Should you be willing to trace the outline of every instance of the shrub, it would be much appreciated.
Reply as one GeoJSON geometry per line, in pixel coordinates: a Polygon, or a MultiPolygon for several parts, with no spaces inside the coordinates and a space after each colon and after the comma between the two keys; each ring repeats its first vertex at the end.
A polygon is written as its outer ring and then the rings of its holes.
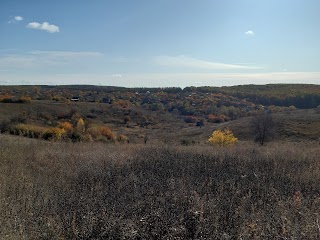
{"type": "Polygon", "coordinates": [[[106,138],[108,140],[112,140],[112,141],[116,140],[116,136],[115,135],[110,128],[109,128],[105,126],[96,126],[88,129],[87,132],[95,139],[99,140],[103,139],[100,137],[106,138]]]}
{"type": "Polygon", "coordinates": [[[60,140],[63,136],[65,134],[65,130],[60,128],[53,127],[49,128],[34,125],[21,123],[11,127],[10,132],[11,134],[20,135],[32,138],[42,138],[46,140],[60,140]]]}
{"type": "Polygon", "coordinates": [[[297,108],[293,105],[291,105],[291,107],[290,105],[288,109],[291,110],[296,110],[297,108]]]}
{"type": "Polygon", "coordinates": [[[115,134],[114,134],[110,128],[103,126],[104,127],[100,127],[100,129],[99,129],[102,136],[106,137],[109,140],[115,140],[116,138],[115,134]]]}
{"type": "Polygon", "coordinates": [[[208,116],[208,122],[217,123],[222,123],[229,120],[228,119],[225,115],[214,116],[216,115],[210,114],[208,116]]]}
{"type": "Polygon", "coordinates": [[[92,113],[90,113],[86,115],[86,118],[92,119],[96,119],[97,117],[97,115],[92,113]]]}
{"type": "Polygon", "coordinates": [[[43,136],[47,129],[44,127],[37,126],[29,124],[28,124],[21,123],[14,126],[10,129],[10,132],[11,134],[20,135],[32,138],[40,138],[43,136]]]}
{"type": "Polygon", "coordinates": [[[129,139],[126,135],[120,134],[117,139],[119,142],[129,142],[129,139]]]}
{"type": "Polygon", "coordinates": [[[186,123],[196,123],[197,119],[196,117],[192,116],[187,116],[187,118],[186,116],[184,120],[185,122],[186,123]]]}
{"type": "Polygon", "coordinates": [[[0,122],[0,133],[8,132],[9,131],[12,124],[11,122],[7,120],[4,120],[0,122]]]}
{"type": "Polygon", "coordinates": [[[223,129],[225,130],[217,130],[213,132],[211,136],[208,140],[209,143],[216,145],[222,146],[231,145],[235,144],[238,140],[239,139],[235,138],[232,132],[232,131],[227,128],[223,129]]]}
{"type": "Polygon", "coordinates": [[[188,139],[184,139],[182,140],[181,141],[181,145],[187,146],[194,145],[195,145],[196,142],[194,140],[188,139]]]}
{"type": "Polygon", "coordinates": [[[20,98],[19,98],[17,102],[20,103],[31,103],[31,99],[32,101],[31,97],[28,97],[24,96],[20,98]]]}
{"type": "Polygon", "coordinates": [[[85,136],[81,133],[77,131],[75,131],[71,134],[70,138],[72,142],[80,142],[84,140],[85,140],[85,136]]]}
{"type": "Polygon", "coordinates": [[[0,102],[5,102],[9,99],[12,100],[12,97],[8,94],[2,94],[4,95],[0,95],[0,102]]]}
{"type": "Polygon", "coordinates": [[[214,122],[215,116],[213,114],[209,114],[207,117],[207,121],[210,122],[214,122]]]}
{"type": "Polygon", "coordinates": [[[84,132],[85,130],[85,123],[83,119],[82,118],[78,118],[80,119],[77,121],[77,130],[80,132],[84,132]]]}
{"type": "Polygon", "coordinates": [[[119,100],[117,101],[116,101],[112,104],[117,105],[118,105],[124,108],[126,108],[130,105],[129,104],[127,101],[123,100],[119,100]]]}
{"type": "Polygon", "coordinates": [[[95,126],[93,127],[91,127],[87,129],[87,133],[88,133],[95,139],[99,137],[100,134],[101,136],[99,129],[99,127],[95,126]]]}
{"type": "Polygon", "coordinates": [[[63,128],[59,128],[55,127],[56,128],[52,127],[54,128],[48,128],[43,135],[43,138],[47,140],[60,140],[62,137],[66,132],[63,128]]]}
{"type": "Polygon", "coordinates": [[[51,99],[54,101],[58,101],[57,102],[65,100],[64,99],[64,98],[60,96],[56,95],[57,96],[53,96],[51,99]]]}
{"type": "Polygon", "coordinates": [[[6,94],[4,95],[0,95],[0,102],[7,103],[31,103],[31,97],[27,97],[25,96],[21,97],[18,99],[13,99],[10,95],[6,94]]]}
{"type": "Polygon", "coordinates": [[[6,98],[4,99],[0,102],[7,103],[14,103],[14,100],[10,98],[6,98]]]}
{"type": "Polygon", "coordinates": [[[67,121],[59,123],[59,128],[61,128],[68,132],[74,131],[73,130],[73,125],[69,122],[65,122],[67,121]]]}

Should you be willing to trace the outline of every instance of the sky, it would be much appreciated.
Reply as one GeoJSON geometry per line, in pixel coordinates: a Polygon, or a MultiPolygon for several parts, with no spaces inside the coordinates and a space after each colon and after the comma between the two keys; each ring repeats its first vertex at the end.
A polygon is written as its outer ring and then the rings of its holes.
{"type": "Polygon", "coordinates": [[[320,84],[320,0],[89,0],[0,0],[0,85],[40,85],[85,84],[133,87],[174,87],[197,86],[225,86],[247,84],[287,83],[305,83],[320,84]]]}

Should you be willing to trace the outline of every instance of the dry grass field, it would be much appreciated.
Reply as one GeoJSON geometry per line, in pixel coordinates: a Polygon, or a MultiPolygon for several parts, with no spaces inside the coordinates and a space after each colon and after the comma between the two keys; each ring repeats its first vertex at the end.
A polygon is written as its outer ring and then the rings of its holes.
{"type": "Polygon", "coordinates": [[[51,142],[6,135],[0,135],[0,239],[7,239],[320,239],[320,148],[318,143],[296,143],[274,142],[262,147],[243,142],[233,147],[195,146],[177,146],[154,144],[120,144],[51,142]]]}
{"type": "MultiPolygon", "coordinates": [[[[272,114],[272,117],[275,124],[274,130],[275,134],[274,139],[281,141],[316,141],[320,142],[320,114],[314,109],[301,109],[288,112],[281,112],[272,114]]],[[[250,140],[252,137],[250,133],[250,123],[251,117],[247,117],[226,123],[226,126],[233,130],[236,136],[239,136],[239,139],[244,140],[250,140]]]]}

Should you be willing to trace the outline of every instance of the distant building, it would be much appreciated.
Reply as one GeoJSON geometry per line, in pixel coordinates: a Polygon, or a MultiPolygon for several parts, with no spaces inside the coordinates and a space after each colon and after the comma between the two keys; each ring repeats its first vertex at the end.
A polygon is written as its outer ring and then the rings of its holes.
{"type": "Polygon", "coordinates": [[[78,97],[73,97],[72,96],[71,101],[79,101],[81,99],[78,97]]]}

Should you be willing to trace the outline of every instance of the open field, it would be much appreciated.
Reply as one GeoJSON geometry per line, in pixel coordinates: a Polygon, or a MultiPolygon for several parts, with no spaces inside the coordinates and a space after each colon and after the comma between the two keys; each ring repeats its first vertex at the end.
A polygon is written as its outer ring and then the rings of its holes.
{"type": "Polygon", "coordinates": [[[0,135],[0,181],[1,185],[0,192],[0,239],[204,239],[320,239],[320,164],[319,160],[320,150],[318,143],[271,143],[263,147],[243,142],[231,148],[224,148],[209,146],[182,146],[126,144],[127,145],[95,143],[69,143],[51,142],[5,135],[0,135]]]}

